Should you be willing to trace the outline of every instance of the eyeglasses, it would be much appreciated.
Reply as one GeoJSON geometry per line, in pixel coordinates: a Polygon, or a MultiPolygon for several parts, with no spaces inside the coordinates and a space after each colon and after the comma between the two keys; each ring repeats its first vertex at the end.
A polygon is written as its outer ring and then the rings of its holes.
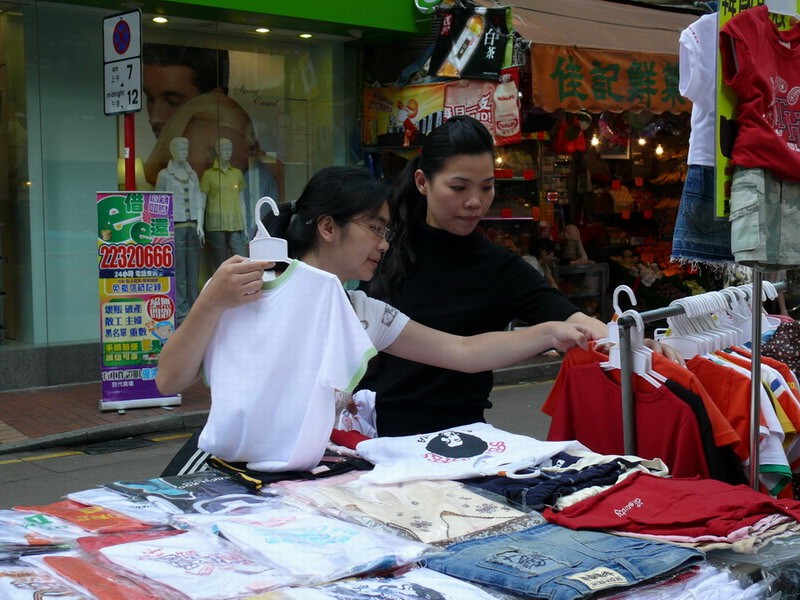
{"type": "Polygon", "coordinates": [[[379,238],[389,241],[391,240],[391,234],[392,232],[390,228],[386,226],[373,224],[369,223],[365,223],[357,220],[353,220],[352,222],[367,228],[379,238]]]}

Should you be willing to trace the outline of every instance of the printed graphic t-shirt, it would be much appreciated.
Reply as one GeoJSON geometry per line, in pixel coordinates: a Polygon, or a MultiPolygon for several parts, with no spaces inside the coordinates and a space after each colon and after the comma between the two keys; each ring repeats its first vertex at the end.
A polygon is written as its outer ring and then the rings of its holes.
{"type": "Polygon", "coordinates": [[[800,114],[800,26],[781,32],[770,19],[766,4],[743,11],[734,17],[720,30],[720,52],[723,78],[738,95],[737,135],[733,150],[732,163],[747,168],[767,168],[779,179],[800,181],[800,128],[797,124],[800,114]]]}
{"type": "Polygon", "coordinates": [[[384,484],[421,479],[461,479],[483,475],[496,474],[500,471],[526,466],[535,466],[561,451],[588,449],[578,441],[554,442],[544,442],[534,438],[507,432],[485,423],[474,423],[431,433],[398,437],[380,437],[359,442],[356,449],[362,457],[374,464],[376,468],[359,478],[363,482],[384,484]]]}

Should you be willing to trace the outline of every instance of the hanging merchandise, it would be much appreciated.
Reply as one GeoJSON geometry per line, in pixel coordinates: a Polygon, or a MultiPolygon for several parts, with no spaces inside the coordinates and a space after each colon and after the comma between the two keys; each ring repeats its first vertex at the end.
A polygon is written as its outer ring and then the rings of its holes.
{"type": "Polygon", "coordinates": [[[441,77],[487,79],[496,81],[499,77],[502,67],[510,65],[510,51],[513,45],[509,27],[510,12],[508,7],[485,8],[481,7],[475,8],[455,7],[444,14],[430,62],[429,74],[441,77]]]}
{"type": "MultiPolygon", "coordinates": [[[[720,62],[723,81],[737,94],[736,114],[737,132],[732,149],[732,163],[735,167],[730,188],[730,211],[732,252],[738,263],[770,270],[800,264],[800,250],[796,243],[800,197],[800,141],[794,121],[800,90],[800,70],[797,66],[800,55],[797,44],[800,28],[796,25],[782,32],[770,18],[768,6],[761,5],[741,11],[720,28],[720,62]]],[[[718,183],[718,192],[725,188],[718,183]]]]}
{"type": "Polygon", "coordinates": [[[519,143],[521,138],[518,86],[519,68],[503,69],[499,82],[471,79],[463,79],[446,84],[444,95],[444,120],[456,115],[469,115],[484,124],[493,136],[497,146],[519,143]]]}

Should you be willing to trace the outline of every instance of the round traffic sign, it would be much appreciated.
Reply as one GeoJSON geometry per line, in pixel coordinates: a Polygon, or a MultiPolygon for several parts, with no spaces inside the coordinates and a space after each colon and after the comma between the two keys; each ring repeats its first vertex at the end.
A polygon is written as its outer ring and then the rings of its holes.
{"type": "Polygon", "coordinates": [[[131,29],[128,23],[123,19],[118,22],[114,28],[113,35],[113,45],[116,52],[121,55],[125,54],[129,47],[131,42],[131,29]]]}

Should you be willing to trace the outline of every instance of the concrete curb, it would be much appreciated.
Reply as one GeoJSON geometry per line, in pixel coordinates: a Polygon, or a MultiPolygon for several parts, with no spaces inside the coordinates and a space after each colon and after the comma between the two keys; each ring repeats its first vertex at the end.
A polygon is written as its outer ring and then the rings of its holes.
{"type": "Polygon", "coordinates": [[[79,430],[61,433],[0,445],[0,455],[27,451],[66,446],[76,446],[105,441],[172,430],[198,428],[204,424],[208,414],[209,410],[197,410],[146,418],[122,423],[98,426],[79,430]]]}
{"type": "Polygon", "coordinates": [[[495,385],[503,385],[537,379],[555,379],[561,366],[562,360],[560,356],[551,361],[517,365],[501,369],[498,369],[493,372],[495,385]]]}
{"type": "MultiPolygon", "coordinates": [[[[77,446],[106,441],[173,430],[200,428],[205,422],[209,411],[205,409],[144,418],[116,424],[105,425],[29,439],[0,445],[0,455],[51,448],[77,446]]],[[[530,364],[522,364],[493,371],[495,385],[505,385],[530,380],[555,378],[561,365],[561,358],[554,358],[553,360],[530,364]]]]}

